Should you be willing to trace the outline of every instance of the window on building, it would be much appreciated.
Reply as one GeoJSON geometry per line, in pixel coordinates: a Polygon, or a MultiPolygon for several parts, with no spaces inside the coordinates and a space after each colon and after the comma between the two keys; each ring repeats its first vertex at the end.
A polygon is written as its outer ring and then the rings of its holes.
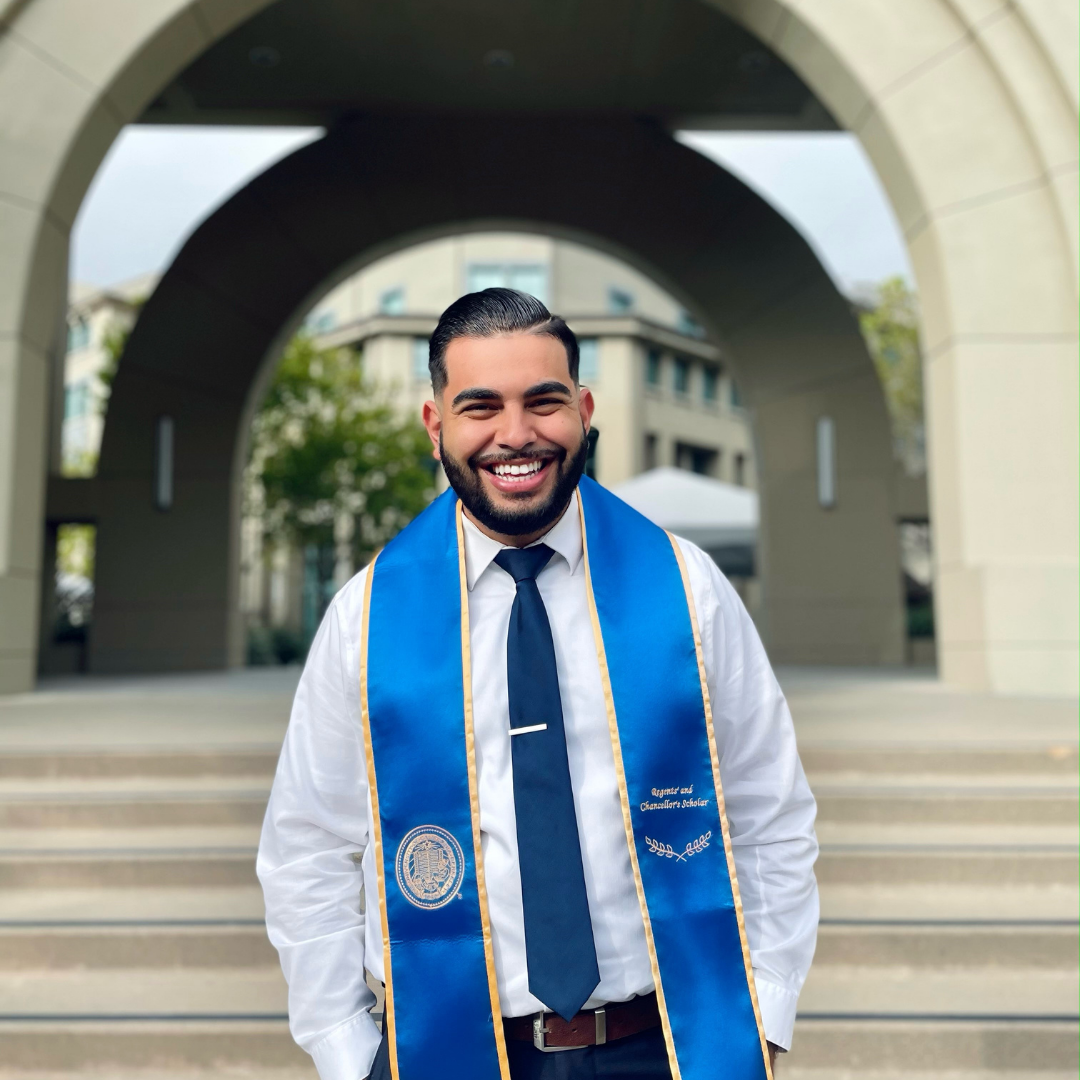
{"type": "Polygon", "coordinates": [[[684,443],[676,443],[676,466],[681,469],[708,476],[717,476],[719,470],[721,453],[720,449],[702,447],[684,443]]]}
{"type": "Polygon", "coordinates": [[[547,267],[538,264],[530,265],[512,265],[509,269],[509,287],[526,293],[535,297],[543,303],[547,304],[548,296],[547,267]]]}
{"type": "Polygon", "coordinates": [[[430,375],[428,363],[429,359],[429,339],[415,336],[412,340],[412,375],[414,380],[418,382],[425,382],[430,379],[430,375]]]}
{"type": "Polygon", "coordinates": [[[703,381],[702,392],[703,400],[707,403],[712,404],[716,402],[718,397],[719,375],[719,370],[713,367],[706,366],[703,370],[703,381]]]}
{"type": "Polygon", "coordinates": [[[405,313],[405,289],[401,287],[396,287],[385,291],[380,295],[379,308],[380,314],[389,315],[401,315],[405,313]]]}
{"type": "Polygon", "coordinates": [[[320,334],[328,332],[334,328],[336,324],[336,314],[331,310],[324,310],[310,315],[306,321],[306,325],[309,332],[313,334],[320,334]]]}
{"type": "Polygon", "coordinates": [[[609,313],[616,315],[625,314],[631,312],[634,306],[634,297],[629,291],[615,286],[609,286],[607,296],[609,313]]]}
{"type": "Polygon", "coordinates": [[[659,350],[649,350],[646,357],[646,368],[645,375],[647,384],[652,387],[659,387],[661,383],[662,358],[659,350]]]}
{"type": "Polygon", "coordinates": [[[658,464],[658,438],[656,434],[652,433],[646,433],[644,437],[644,442],[643,465],[645,470],[650,470],[656,468],[658,464]]]}
{"type": "Polygon", "coordinates": [[[676,393],[682,395],[688,395],[690,389],[691,363],[686,357],[675,357],[673,365],[673,386],[676,393]]]}
{"type": "Polygon", "coordinates": [[[598,380],[599,376],[599,340],[595,338],[580,338],[579,343],[579,379],[583,382],[590,384],[598,380]]]}
{"type": "Polygon", "coordinates": [[[546,265],[535,263],[471,263],[466,269],[466,292],[475,292],[497,287],[512,288],[529,294],[546,304],[548,300],[548,269],[546,265]]]}
{"type": "Polygon", "coordinates": [[[74,351],[85,348],[90,344],[90,329],[89,324],[84,318],[79,318],[76,322],[69,324],[68,331],[68,351],[74,351]]]}
{"type": "Polygon", "coordinates": [[[65,387],[64,419],[75,419],[87,416],[91,412],[92,398],[90,383],[86,380],[81,380],[65,387]]]}
{"type": "Polygon", "coordinates": [[[689,312],[682,310],[679,314],[677,321],[678,329],[685,335],[698,338],[702,338],[706,335],[704,329],[701,325],[689,312]]]}
{"type": "Polygon", "coordinates": [[[507,287],[505,268],[499,264],[470,264],[467,269],[466,278],[466,289],[467,293],[482,291],[488,288],[507,287]]]}
{"type": "Polygon", "coordinates": [[[746,455],[742,453],[735,453],[733,463],[734,483],[739,486],[746,486],[746,455]]]}
{"type": "Polygon", "coordinates": [[[729,396],[730,404],[732,408],[740,408],[742,404],[741,395],[738,387],[734,380],[729,380],[730,389],[729,396]]]}

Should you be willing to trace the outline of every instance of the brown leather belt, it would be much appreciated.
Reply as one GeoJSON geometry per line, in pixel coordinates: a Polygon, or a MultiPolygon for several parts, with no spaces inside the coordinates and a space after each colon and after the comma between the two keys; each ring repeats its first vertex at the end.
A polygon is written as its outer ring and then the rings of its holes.
{"type": "Polygon", "coordinates": [[[540,1013],[504,1019],[505,1037],[515,1041],[531,1041],[537,1049],[548,1051],[599,1045],[633,1035],[660,1025],[660,1018],[655,991],[623,1002],[610,1003],[601,1008],[579,1012],[569,1022],[554,1013],[540,1013]]]}

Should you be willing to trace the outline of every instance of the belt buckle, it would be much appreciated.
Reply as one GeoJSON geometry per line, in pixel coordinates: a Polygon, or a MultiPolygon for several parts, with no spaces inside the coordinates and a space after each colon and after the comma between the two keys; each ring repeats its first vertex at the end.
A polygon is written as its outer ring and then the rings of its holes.
{"type": "MultiPolygon", "coordinates": [[[[592,1044],[583,1044],[575,1046],[547,1046],[545,1037],[548,1031],[543,1020],[549,1013],[542,1011],[534,1015],[532,1021],[534,1047],[542,1052],[548,1053],[579,1049],[583,1049],[592,1044]]],[[[596,1034],[595,1045],[603,1045],[607,1042],[606,1033],[606,1010],[604,1006],[593,1010],[596,1034]]]]}

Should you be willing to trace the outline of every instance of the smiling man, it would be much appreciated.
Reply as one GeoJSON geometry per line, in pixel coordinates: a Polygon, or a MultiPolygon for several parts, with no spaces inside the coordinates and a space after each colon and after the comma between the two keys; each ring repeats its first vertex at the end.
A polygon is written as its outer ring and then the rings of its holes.
{"type": "Polygon", "coordinates": [[[422,417],[451,486],[335,597],[311,650],[297,694],[266,817],[258,860],[270,932],[288,981],[291,1030],[326,1080],[461,1078],[465,1080],[753,1080],[771,1076],[773,1056],[790,1045],[797,999],[812,957],[817,923],[814,805],[799,762],[790,715],[752,624],[733,589],[699,548],[662,531],[583,475],[594,399],[578,382],[578,345],[567,325],[533,298],[509,289],[490,289],[458,299],[443,315],[429,343],[433,396],[422,417]],[[375,1024],[365,972],[386,987],[382,1031],[375,1024]]]}

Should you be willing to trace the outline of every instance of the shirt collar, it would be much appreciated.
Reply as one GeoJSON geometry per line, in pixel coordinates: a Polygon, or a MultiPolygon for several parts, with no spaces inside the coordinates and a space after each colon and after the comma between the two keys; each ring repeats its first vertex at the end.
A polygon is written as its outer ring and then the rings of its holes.
{"type": "MultiPolygon", "coordinates": [[[[564,559],[573,574],[582,560],[583,547],[580,518],[578,510],[578,495],[576,489],[567,507],[560,519],[535,544],[545,544],[564,559]]],[[[465,557],[468,589],[472,591],[476,583],[501,550],[506,547],[485,534],[463,514],[463,529],[465,544],[465,557]]]]}

